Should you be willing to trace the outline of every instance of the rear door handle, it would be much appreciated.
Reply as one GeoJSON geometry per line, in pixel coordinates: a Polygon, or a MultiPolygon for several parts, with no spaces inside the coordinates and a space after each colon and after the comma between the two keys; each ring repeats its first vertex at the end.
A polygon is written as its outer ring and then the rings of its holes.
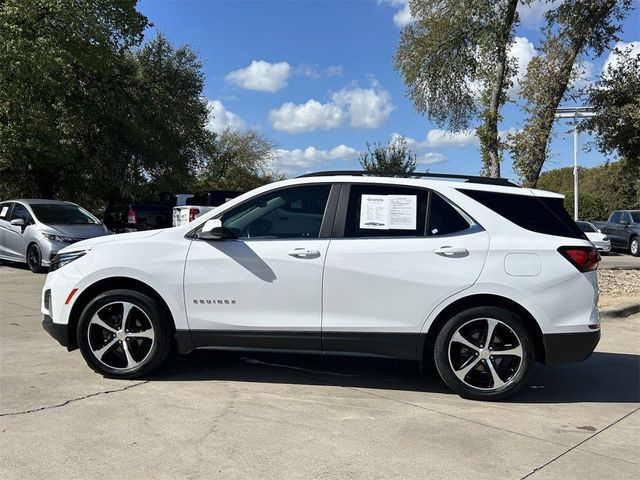
{"type": "Polygon", "coordinates": [[[469,255],[469,251],[465,248],[459,247],[446,246],[442,246],[434,250],[434,253],[444,257],[453,258],[458,258],[465,257],[469,255]]]}
{"type": "Polygon", "coordinates": [[[288,251],[288,255],[293,257],[300,258],[316,258],[320,256],[320,252],[316,250],[304,248],[298,248],[288,251]]]}

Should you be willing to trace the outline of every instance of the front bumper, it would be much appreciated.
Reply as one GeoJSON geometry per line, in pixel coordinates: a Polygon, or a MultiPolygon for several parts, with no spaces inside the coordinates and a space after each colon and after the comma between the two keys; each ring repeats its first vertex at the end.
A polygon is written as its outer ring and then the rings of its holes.
{"type": "Polygon", "coordinates": [[[45,314],[42,323],[43,329],[48,333],[63,346],[70,350],[75,349],[75,345],[71,345],[69,339],[68,330],[68,326],[65,324],[60,324],[54,323],[51,317],[45,314]]]}
{"type": "Polygon", "coordinates": [[[543,340],[545,348],[545,365],[558,365],[577,362],[587,359],[592,353],[596,347],[601,337],[601,332],[599,328],[598,330],[591,332],[548,334],[543,335],[543,340]]]}

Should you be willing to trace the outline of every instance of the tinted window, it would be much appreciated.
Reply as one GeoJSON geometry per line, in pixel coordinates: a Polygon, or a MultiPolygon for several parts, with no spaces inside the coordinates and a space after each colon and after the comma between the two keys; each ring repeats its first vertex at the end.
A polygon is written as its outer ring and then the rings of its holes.
{"type": "Polygon", "coordinates": [[[97,224],[100,222],[85,210],[76,205],[66,204],[32,204],[31,207],[37,219],[42,223],[54,225],[70,225],[97,224]]]}
{"type": "Polygon", "coordinates": [[[11,204],[7,202],[5,203],[0,204],[0,219],[7,220],[8,220],[9,212],[11,204]]]}
{"type": "Polygon", "coordinates": [[[619,223],[621,219],[622,215],[622,213],[620,212],[613,212],[611,216],[609,221],[612,223],[619,223]]]}
{"type": "Polygon", "coordinates": [[[31,222],[31,216],[27,209],[24,205],[15,202],[11,215],[10,220],[18,219],[22,219],[27,222],[31,222]]]}
{"type": "Polygon", "coordinates": [[[564,208],[563,199],[559,198],[539,197],[523,195],[459,189],[460,191],[475,200],[517,225],[527,230],[550,235],[585,239],[584,235],[569,215],[564,208]]]}
{"type": "Polygon", "coordinates": [[[631,223],[631,217],[629,213],[625,212],[622,215],[621,221],[624,222],[631,223]]]}
{"type": "Polygon", "coordinates": [[[403,187],[376,185],[351,185],[344,233],[344,237],[408,237],[425,236],[425,231],[428,197],[428,190],[403,187]],[[415,215],[415,223],[410,222],[413,228],[389,228],[386,220],[378,219],[374,220],[375,212],[367,212],[367,205],[363,206],[363,194],[365,198],[365,203],[369,199],[378,200],[382,203],[389,202],[391,197],[402,200],[403,198],[411,200],[415,197],[415,211],[406,213],[415,215]],[[363,211],[372,218],[361,218],[363,211]]]}
{"type": "Polygon", "coordinates": [[[470,226],[466,219],[451,205],[438,194],[433,193],[431,197],[431,202],[429,211],[427,232],[429,236],[447,235],[459,232],[468,229],[470,226]]]}
{"type": "Polygon", "coordinates": [[[260,238],[264,239],[273,238],[317,238],[320,232],[323,216],[330,190],[330,185],[314,185],[282,189],[259,196],[236,207],[224,214],[223,219],[223,227],[238,238],[260,238]]]}
{"type": "Polygon", "coordinates": [[[634,223],[640,223],[640,212],[632,212],[630,213],[634,223]]]}
{"type": "Polygon", "coordinates": [[[580,222],[576,222],[580,229],[584,232],[597,232],[597,229],[591,224],[587,222],[582,222],[578,221],[580,222]]]}

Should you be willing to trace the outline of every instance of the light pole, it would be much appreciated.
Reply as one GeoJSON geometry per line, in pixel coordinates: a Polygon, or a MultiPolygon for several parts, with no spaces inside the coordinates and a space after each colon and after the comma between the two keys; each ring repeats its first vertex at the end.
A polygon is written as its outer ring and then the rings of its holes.
{"type": "Polygon", "coordinates": [[[592,117],[595,115],[593,107],[557,107],[555,115],[556,118],[569,118],[573,119],[573,160],[574,168],[573,172],[574,178],[574,220],[578,220],[579,216],[578,197],[578,119],[592,117]]]}

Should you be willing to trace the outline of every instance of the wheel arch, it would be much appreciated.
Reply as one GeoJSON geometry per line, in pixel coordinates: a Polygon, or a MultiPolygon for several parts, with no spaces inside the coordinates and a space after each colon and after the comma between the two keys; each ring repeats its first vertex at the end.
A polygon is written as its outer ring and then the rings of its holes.
{"type": "Polygon", "coordinates": [[[69,314],[68,331],[69,350],[74,349],[78,347],[77,336],[77,327],[80,315],[88,303],[94,298],[104,292],[115,289],[130,289],[144,294],[155,300],[161,308],[169,320],[169,324],[173,334],[175,334],[175,322],[170,309],[161,295],[154,289],[142,281],[128,277],[117,276],[119,277],[111,277],[99,280],[83,290],[74,303],[69,314]]]}
{"type": "Polygon", "coordinates": [[[446,307],[438,314],[429,327],[426,334],[420,336],[420,343],[418,346],[419,360],[423,363],[426,357],[433,349],[437,335],[443,327],[448,319],[460,312],[474,307],[487,306],[501,307],[513,312],[519,316],[523,321],[526,327],[532,334],[534,342],[536,360],[544,363],[546,354],[543,339],[543,334],[539,325],[533,316],[528,310],[518,303],[508,298],[502,296],[491,294],[476,294],[458,299],[446,307]]]}

